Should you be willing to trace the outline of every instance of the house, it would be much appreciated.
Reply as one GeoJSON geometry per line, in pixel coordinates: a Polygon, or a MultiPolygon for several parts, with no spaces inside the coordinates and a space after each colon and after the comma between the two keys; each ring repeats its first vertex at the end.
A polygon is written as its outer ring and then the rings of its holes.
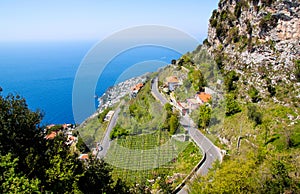
{"type": "Polygon", "coordinates": [[[109,111],[106,115],[104,119],[104,121],[110,121],[110,120],[112,117],[114,113],[114,111],[110,110],[112,111],[109,111]]]}
{"type": "Polygon", "coordinates": [[[170,91],[174,91],[176,88],[177,87],[180,85],[181,85],[181,84],[176,76],[171,76],[166,78],[166,83],[168,87],[168,88],[170,91]]]}
{"type": "Polygon", "coordinates": [[[199,103],[195,98],[189,98],[191,99],[187,99],[187,102],[190,110],[194,110],[198,108],[200,104],[199,103]]]}
{"type": "Polygon", "coordinates": [[[77,142],[77,137],[76,137],[72,135],[68,135],[67,140],[65,143],[67,145],[72,145],[72,144],[77,142]]]}
{"type": "Polygon", "coordinates": [[[201,92],[197,94],[196,95],[195,97],[197,101],[201,104],[208,103],[211,99],[211,95],[204,92],[201,92]]]}
{"type": "Polygon", "coordinates": [[[88,154],[79,154],[81,155],[77,158],[80,160],[88,160],[89,158],[88,154]]]}
{"type": "Polygon", "coordinates": [[[51,133],[45,136],[45,139],[48,140],[50,139],[51,140],[55,138],[57,134],[57,132],[56,131],[52,131],[51,133]]]}
{"type": "Polygon", "coordinates": [[[132,87],[131,87],[130,91],[131,89],[130,94],[133,99],[134,98],[135,98],[138,93],[144,85],[143,83],[138,83],[138,84],[132,87]]]}

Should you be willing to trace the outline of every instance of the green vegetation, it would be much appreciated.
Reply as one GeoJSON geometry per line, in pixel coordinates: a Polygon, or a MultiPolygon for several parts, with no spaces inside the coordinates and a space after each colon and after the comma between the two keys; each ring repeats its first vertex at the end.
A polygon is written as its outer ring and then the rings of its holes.
{"type": "Polygon", "coordinates": [[[232,92],[236,90],[237,88],[237,86],[235,82],[236,82],[240,79],[239,78],[235,71],[231,71],[227,73],[224,80],[225,90],[228,92],[232,92]]]}
{"type": "Polygon", "coordinates": [[[226,97],[226,116],[230,116],[235,114],[241,111],[239,104],[236,99],[234,95],[232,94],[227,94],[226,97]]]}
{"type": "Polygon", "coordinates": [[[128,131],[128,135],[134,135],[147,133],[151,133],[157,130],[161,130],[162,126],[166,119],[167,114],[159,102],[152,96],[150,88],[150,82],[147,82],[135,98],[131,99],[127,99],[124,104],[121,108],[118,119],[117,124],[127,131],[128,131]]]}
{"type": "Polygon", "coordinates": [[[127,130],[123,128],[118,124],[113,128],[113,129],[110,134],[110,139],[121,138],[119,137],[125,136],[129,134],[128,130],[127,130]]]}
{"type": "Polygon", "coordinates": [[[211,107],[206,105],[202,105],[201,107],[200,105],[199,112],[199,116],[198,127],[204,129],[209,126],[210,121],[211,117],[211,107]]]}
{"type": "Polygon", "coordinates": [[[10,95],[6,97],[0,96],[0,166],[0,171],[1,175],[0,182],[0,191],[6,193],[85,193],[125,193],[127,189],[121,181],[116,182],[112,179],[109,166],[101,160],[91,158],[85,163],[79,161],[77,153],[71,151],[70,147],[65,145],[66,137],[60,133],[52,140],[46,140],[39,124],[42,118],[39,112],[33,112],[29,110],[25,100],[18,96],[10,95]]]}
{"type": "Polygon", "coordinates": [[[204,77],[201,71],[199,70],[193,70],[189,72],[188,76],[189,80],[192,84],[193,87],[195,91],[199,91],[206,85],[204,77]]]}
{"type": "Polygon", "coordinates": [[[135,190],[139,189],[141,193],[148,193],[151,189],[152,191],[162,189],[162,193],[170,193],[184,178],[188,174],[189,174],[196,164],[200,161],[202,156],[197,146],[190,142],[180,142],[172,140],[171,144],[167,142],[163,143],[169,135],[165,132],[161,132],[161,134],[151,134],[135,136],[128,136],[127,139],[120,139],[116,142],[114,141],[112,146],[109,151],[108,160],[114,162],[116,166],[111,174],[115,178],[119,178],[125,181],[127,185],[135,190]],[[150,150],[161,144],[159,160],[155,159],[158,155],[150,150]],[[131,150],[131,154],[124,153],[124,150],[120,151],[118,144],[125,146],[131,150]],[[174,148],[174,146],[182,150],[178,155],[173,154],[172,147],[174,148]],[[120,168],[118,163],[126,162],[126,168],[120,168]],[[156,162],[160,163],[159,168],[152,168],[156,162]],[[153,180],[154,182],[149,182],[149,180],[153,180]],[[115,153],[112,155],[109,153],[115,153]],[[139,159],[135,158],[139,156],[139,159]],[[139,185],[137,189],[137,184],[139,185]]]}
{"type": "Polygon", "coordinates": [[[300,82],[300,60],[295,60],[295,70],[296,68],[295,74],[297,81],[300,82]]]}
{"type": "Polygon", "coordinates": [[[76,129],[80,134],[80,138],[82,138],[87,145],[89,147],[93,147],[95,144],[95,142],[99,142],[104,136],[108,123],[109,122],[105,121],[104,122],[99,120],[99,117],[95,116],[86,120],[83,124],[76,128],[76,129]]]}
{"type": "MultiPolygon", "coordinates": [[[[295,110],[291,107],[287,107],[269,102],[264,102],[264,105],[246,104],[244,105],[240,104],[240,112],[225,118],[224,124],[220,126],[216,125],[218,133],[230,141],[232,146],[228,151],[229,155],[224,157],[222,164],[215,164],[215,167],[209,172],[207,176],[201,177],[196,181],[191,184],[192,189],[192,193],[283,193],[285,192],[298,193],[300,189],[299,184],[300,176],[296,173],[300,168],[300,162],[298,156],[300,141],[299,142],[300,132],[300,122],[294,123],[289,118],[296,118],[295,110]],[[236,146],[238,136],[242,137],[239,149],[236,146]]],[[[228,145],[223,145],[226,149],[228,145]]]]}
{"type": "Polygon", "coordinates": [[[179,113],[175,111],[173,111],[173,108],[171,104],[170,103],[166,103],[168,104],[165,104],[164,109],[166,110],[167,114],[166,119],[163,126],[163,129],[168,131],[170,134],[171,135],[175,134],[179,126],[179,113]]]}
{"type": "Polygon", "coordinates": [[[248,114],[248,119],[249,119],[255,122],[255,126],[261,124],[262,124],[262,113],[258,111],[257,112],[257,107],[253,105],[250,105],[247,107],[248,111],[247,116],[248,114]]]}
{"type": "Polygon", "coordinates": [[[99,122],[102,123],[103,123],[106,116],[109,111],[113,109],[111,108],[106,108],[106,109],[102,111],[104,112],[101,112],[98,116],[99,122]]]}
{"type": "Polygon", "coordinates": [[[252,85],[248,91],[248,93],[253,103],[254,102],[255,103],[259,101],[260,99],[259,95],[259,91],[253,86],[252,85]]]}

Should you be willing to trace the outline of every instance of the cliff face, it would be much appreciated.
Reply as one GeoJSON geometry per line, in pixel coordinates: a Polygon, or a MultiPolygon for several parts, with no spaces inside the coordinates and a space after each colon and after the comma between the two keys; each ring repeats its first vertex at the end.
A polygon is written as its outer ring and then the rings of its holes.
{"type": "Polygon", "coordinates": [[[247,96],[246,92],[241,91],[241,89],[245,91],[251,87],[255,87],[260,93],[261,98],[262,97],[275,95],[270,91],[270,87],[276,88],[280,86],[288,87],[295,96],[299,95],[299,80],[296,75],[297,67],[297,62],[300,58],[300,0],[220,0],[218,9],[213,11],[209,26],[208,37],[206,44],[210,53],[214,56],[219,68],[223,69],[225,73],[232,70],[239,74],[240,78],[239,82],[242,87],[240,87],[240,94],[247,96]]]}

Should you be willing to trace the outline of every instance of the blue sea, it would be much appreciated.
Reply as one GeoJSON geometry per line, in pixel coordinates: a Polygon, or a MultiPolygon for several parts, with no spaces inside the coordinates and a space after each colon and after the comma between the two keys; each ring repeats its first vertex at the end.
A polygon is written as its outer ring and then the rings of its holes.
{"type": "MultiPolygon", "coordinates": [[[[0,85],[3,90],[2,95],[4,96],[10,93],[14,94],[18,94],[25,98],[30,109],[34,111],[38,109],[44,112],[44,116],[42,124],[51,124],[74,123],[72,107],[72,92],[74,79],[78,68],[87,52],[98,42],[92,41],[73,41],[71,42],[5,42],[0,43],[0,85]]],[[[178,59],[181,54],[169,49],[153,46],[144,46],[133,49],[130,49],[114,58],[107,66],[100,77],[95,91],[95,95],[100,96],[105,92],[107,88],[119,82],[134,76],[138,76],[147,72],[154,72],[160,67],[170,63],[172,59],[178,59]],[[161,61],[156,63],[152,61],[151,65],[134,65],[136,64],[152,60],[161,61]],[[129,67],[130,73],[127,72],[129,67]]],[[[95,98],[95,110],[98,105],[95,98]]]]}

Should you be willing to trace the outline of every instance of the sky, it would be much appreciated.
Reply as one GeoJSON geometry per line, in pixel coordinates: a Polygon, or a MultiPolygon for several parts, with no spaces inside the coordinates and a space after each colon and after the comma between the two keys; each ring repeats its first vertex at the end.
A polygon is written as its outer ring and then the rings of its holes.
{"type": "Polygon", "coordinates": [[[100,40],[111,35],[113,33],[130,27],[142,25],[161,25],[175,28],[187,33],[195,38],[199,41],[203,41],[207,35],[208,21],[213,10],[217,8],[218,0],[210,0],[206,1],[202,0],[115,0],[92,0],[88,1],[78,0],[54,0],[48,1],[28,0],[24,1],[18,0],[4,0],[0,2],[0,41],[51,41],[74,40],[100,40]]]}

